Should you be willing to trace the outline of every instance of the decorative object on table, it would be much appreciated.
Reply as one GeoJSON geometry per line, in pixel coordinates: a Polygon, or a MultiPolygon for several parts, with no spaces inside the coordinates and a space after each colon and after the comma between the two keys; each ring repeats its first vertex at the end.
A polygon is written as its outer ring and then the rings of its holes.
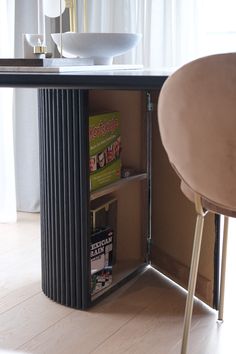
{"type": "Polygon", "coordinates": [[[56,44],[59,51],[65,57],[74,58],[78,57],[85,58],[92,58],[95,65],[111,65],[113,61],[113,57],[123,54],[137,45],[141,38],[141,34],[133,33],[81,33],[67,32],[62,34],[63,51],[61,48],[61,34],[57,33],[51,34],[53,40],[56,44]]]}
{"type": "Polygon", "coordinates": [[[46,38],[45,17],[53,18],[60,17],[60,33],[62,33],[62,14],[66,8],[69,8],[70,22],[70,31],[76,31],[76,0],[38,0],[38,34],[23,34],[23,56],[28,59],[33,57],[33,59],[38,58],[50,57],[47,52],[46,38]]]}
{"type": "MultiPolygon", "coordinates": [[[[95,65],[111,65],[113,61],[113,57],[123,54],[135,47],[141,39],[142,35],[137,33],[95,33],[87,32],[87,0],[84,0],[84,4],[83,8],[84,14],[83,18],[84,32],[80,33],[77,32],[76,0],[67,0],[66,5],[70,10],[70,32],[62,33],[62,12],[60,12],[60,33],[52,33],[51,35],[53,40],[57,46],[59,52],[62,57],[75,58],[79,57],[84,58],[92,58],[95,65]]],[[[63,6],[58,7],[58,0],[54,0],[57,4],[57,9],[63,6]]],[[[49,7],[51,12],[51,3],[49,7]]],[[[58,10],[54,13],[58,14],[58,10]]],[[[62,0],[59,1],[61,3],[62,0]]]]}
{"type": "Polygon", "coordinates": [[[39,58],[44,58],[46,53],[47,53],[47,48],[45,44],[44,43],[44,35],[42,34],[23,34],[23,57],[28,59],[30,58],[34,59],[39,58]]]}
{"type": "Polygon", "coordinates": [[[93,63],[92,59],[86,58],[78,58],[74,59],[66,58],[39,58],[35,57],[37,58],[0,58],[0,67],[22,67],[22,68],[27,67],[32,67],[39,68],[43,67],[54,68],[61,66],[72,66],[70,67],[81,65],[92,65],[93,63]]]}
{"type": "Polygon", "coordinates": [[[83,0],[83,28],[84,32],[80,33],[77,32],[77,27],[76,0],[38,0],[38,34],[23,34],[23,51],[25,59],[32,59],[32,62],[26,61],[19,62],[8,59],[6,64],[0,63],[0,71],[39,72],[51,72],[82,71],[94,69],[91,67],[96,65],[96,70],[114,70],[141,69],[143,65],[116,65],[112,66],[113,57],[120,55],[135,47],[141,39],[141,34],[133,33],[87,33],[87,0],[83,0]],[[61,61],[52,60],[40,60],[52,58],[52,54],[48,52],[46,40],[48,33],[46,36],[45,16],[52,18],[60,17],[60,32],[56,33],[50,34],[58,49],[60,54],[61,61]],[[62,15],[65,9],[69,9],[70,31],[63,33],[62,24],[62,15]],[[39,62],[35,62],[34,59],[39,59],[39,62]],[[100,67],[105,65],[107,67],[100,67]]]}

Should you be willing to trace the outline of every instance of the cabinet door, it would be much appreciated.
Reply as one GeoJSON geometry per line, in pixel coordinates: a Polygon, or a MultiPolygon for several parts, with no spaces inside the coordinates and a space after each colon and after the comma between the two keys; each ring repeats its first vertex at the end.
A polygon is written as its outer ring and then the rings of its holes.
{"type": "MultiPolygon", "coordinates": [[[[180,189],[180,181],[176,174],[170,165],[168,159],[161,142],[157,120],[154,119],[153,132],[153,201],[152,238],[151,259],[152,265],[185,288],[187,287],[191,256],[196,215],[194,206],[182,193],[180,189]]],[[[218,244],[216,241],[218,238],[218,229],[215,215],[209,213],[206,217],[203,238],[196,291],[196,295],[212,307],[216,301],[216,295],[218,267],[215,267],[214,253],[218,250],[218,244]]],[[[216,252],[216,261],[218,258],[218,252],[216,252]]]]}

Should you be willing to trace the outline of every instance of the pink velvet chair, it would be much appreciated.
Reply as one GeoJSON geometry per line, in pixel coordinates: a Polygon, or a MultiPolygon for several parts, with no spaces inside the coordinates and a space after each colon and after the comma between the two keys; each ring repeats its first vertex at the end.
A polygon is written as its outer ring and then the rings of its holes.
{"type": "Polygon", "coordinates": [[[236,53],[213,55],[198,59],[183,66],[167,79],[161,91],[158,103],[158,117],[162,142],[166,151],[171,164],[181,181],[181,190],[195,205],[197,216],[190,271],[184,322],[184,328],[181,353],[186,354],[191,323],[194,296],[196,284],[204,218],[207,212],[211,212],[224,215],[224,227],[221,274],[221,282],[219,312],[219,319],[223,320],[224,287],[228,221],[229,216],[236,217],[236,53]]]}

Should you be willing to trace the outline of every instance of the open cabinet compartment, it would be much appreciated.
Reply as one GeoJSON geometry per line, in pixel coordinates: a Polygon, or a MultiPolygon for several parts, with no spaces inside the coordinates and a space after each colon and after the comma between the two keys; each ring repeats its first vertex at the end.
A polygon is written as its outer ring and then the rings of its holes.
{"type": "MultiPolygon", "coordinates": [[[[114,270],[114,285],[141,266],[149,264],[182,286],[187,288],[190,262],[196,215],[194,207],[181,192],[178,178],[170,165],[166,154],[162,145],[158,126],[156,109],[158,98],[158,92],[153,92],[151,99],[153,103],[152,124],[152,183],[151,196],[152,200],[151,239],[148,252],[148,231],[147,227],[148,217],[147,180],[139,181],[137,185],[133,183],[117,189],[113,194],[119,199],[118,216],[118,229],[117,242],[118,262],[114,270]],[[126,207],[130,214],[125,213],[126,207]],[[130,220],[128,215],[133,215],[130,220]]],[[[99,91],[90,92],[91,107],[121,110],[122,122],[122,142],[124,148],[123,163],[142,171],[147,172],[147,140],[145,135],[147,130],[146,101],[145,92],[128,91],[111,91],[107,92],[99,91]]],[[[217,216],[209,213],[206,218],[203,236],[203,244],[200,261],[196,292],[197,296],[209,305],[217,307],[218,268],[213,255],[219,253],[217,216]]]]}
{"type": "Polygon", "coordinates": [[[131,91],[127,93],[126,91],[96,91],[90,90],[89,95],[89,110],[96,113],[117,111],[120,112],[121,144],[121,163],[123,168],[127,168],[132,171],[131,177],[122,178],[118,181],[90,193],[91,205],[97,200],[101,199],[105,196],[108,198],[114,198],[117,202],[117,227],[115,239],[114,252],[115,263],[112,267],[112,284],[108,287],[91,296],[92,302],[114,287],[126,278],[146,264],[147,211],[147,195],[146,191],[147,187],[146,148],[146,123],[143,114],[144,94],[139,91],[131,91]]]}

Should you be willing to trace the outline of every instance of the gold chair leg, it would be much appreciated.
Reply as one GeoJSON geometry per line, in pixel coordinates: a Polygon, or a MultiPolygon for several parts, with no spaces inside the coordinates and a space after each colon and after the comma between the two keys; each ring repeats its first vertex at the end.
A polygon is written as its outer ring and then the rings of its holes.
{"type": "Polygon", "coordinates": [[[219,321],[223,321],[224,305],[225,285],[226,264],[227,247],[228,239],[228,224],[229,218],[225,216],[224,219],[224,226],[223,239],[222,252],[221,267],[221,271],[220,290],[220,299],[219,306],[218,319],[219,321]]]}
{"type": "Polygon", "coordinates": [[[191,264],[190,271],[188,287],[188,291],[185,310],[184,324],[184,328],[182,341],[181,354],[186,354],[187,352],[188,340],[190,329],[192,316],[194,296],[195,292],[199,261],[201,246],[202,235],[203,231],[204,219],[204,214],[202,213],[197,215],[196,228],[195,226],[194,242],[193,247],[191,264]]]}

